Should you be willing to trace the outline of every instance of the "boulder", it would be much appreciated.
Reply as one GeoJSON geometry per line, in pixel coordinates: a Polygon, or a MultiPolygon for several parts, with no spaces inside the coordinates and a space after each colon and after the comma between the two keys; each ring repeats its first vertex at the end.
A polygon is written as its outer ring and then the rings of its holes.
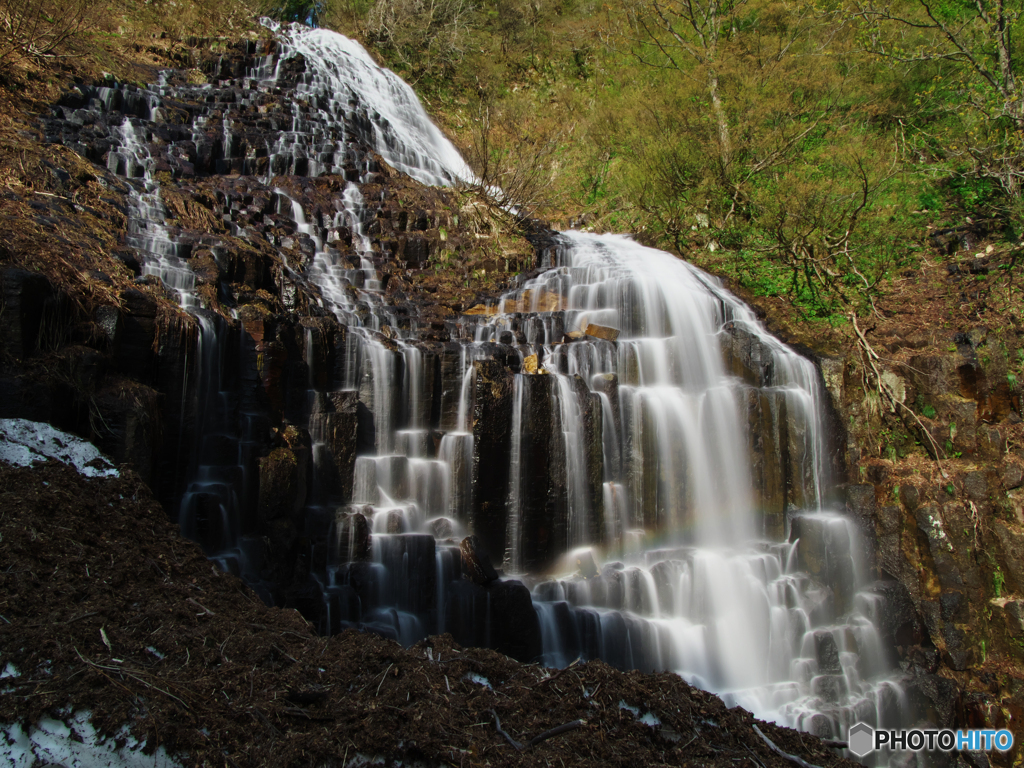
{"type": "Polygon", "coordinates": [[[617,329],[592,323],[589,323],[584,332],[587,336],[612,341],[616,341],[619,335],[620,331],[617,329]]]}
{"type": "Polygon", "coordinates": [[[0,306],[0,316],[4,329],[0,342],[0,349],[19,359],[27,358],[34,353],[39,341],[44,312],[52,292],[50,284],[42,275],[18,268],[7,268],[0,271],[0,295],[2,299],[0,306]]]}
{"type": "Polygon", "coordinates": [[[477,535],[470,535],[462,540],[460,547],[462,559],[462,567],[463,577],[481,585],[485,585],[497,580],[498,575],[492,564],[490,556],[477,535]]]}
{"type": "Polygon", "coordinates": [[[467,579],[450,582],[445,598],[445,627],[460,645],[489,647],[522,662],[531,662],[539,659],[542,652],[540,624],[528,589],[517,580],[495,581],[484,587],[467,579]]]}
{"type": "Polygon", "coordinates": [[[336,550],[334,554],[335,562],[342,563],[368,560],[372,549],[372,536],[369,522],[362,512],[340,512],[336,521],[336,550]]]}

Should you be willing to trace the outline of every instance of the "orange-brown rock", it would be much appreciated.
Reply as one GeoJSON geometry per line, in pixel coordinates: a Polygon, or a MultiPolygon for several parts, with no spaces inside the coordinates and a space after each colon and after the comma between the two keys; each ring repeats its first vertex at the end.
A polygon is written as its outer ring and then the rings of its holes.
{"type": "Polygon", "coordinates": [[[611,341],[616,341],[620,331],[617,329],[592,323],[589,323],[585,330],[585,334],[589,336],[611,341]]]}

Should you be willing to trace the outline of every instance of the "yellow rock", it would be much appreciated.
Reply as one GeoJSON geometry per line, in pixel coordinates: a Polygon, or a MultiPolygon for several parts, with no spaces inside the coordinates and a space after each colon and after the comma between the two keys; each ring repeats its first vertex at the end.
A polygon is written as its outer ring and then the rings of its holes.
{"type": "Polygon", "coordinates": [[[465,311],[464,310],[463,315],[495,315],[499,312],[497,306],[488,307],[483,304],[478,304],[465,311]]]}
{"type": "Polygon", "coordinates": [[[617,340],[619,333],[618,329],[613,328],[590,323],[585,330],[585,334],[593,337],[613,341],[617,340]]]}
{"type": "Polygon", "coordinates": [[[550,312],[560,310],[563,305],[563,298],[561,294],[545,290],[527,289],[516,303],[516,312],[550,312]]]}
{"type": "Polygon", "coordinates": [[[539,365],[537,354],[527,356],[524,360],[524,369],[526,373],[533,374],[537,374],[539,365]]]}

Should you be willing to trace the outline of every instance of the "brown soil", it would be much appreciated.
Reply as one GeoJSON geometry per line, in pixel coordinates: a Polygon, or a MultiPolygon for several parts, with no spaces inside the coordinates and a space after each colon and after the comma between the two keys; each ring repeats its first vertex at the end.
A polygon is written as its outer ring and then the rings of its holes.
{"type": "MultiPolygon", "coordinates": [[[[184,755],[186,765],[318,765],[361,754],[457,765],[625,765],[787,766],[752,729],[755,719],[742,709],[727,709],[717,697],[692,688],[674,674],[621,673],[600,662],[587,662],[561,672],[516,662],[495,652],[456,647],[449,636],[432,637],[409,649],[375,636],[351,631],[330,638],[318,637],[297,612],[266,607],[236,577],[218,571],[191,541],[183,540],[136,476],[90,480],[52,461],[29,469],[0,466],[0,659],[22,673],[0,696],[0,721],[32,724],[44,715],[88,708],[100,729],[111,733],[126,723],[150,745],[184,755]],[[509,737],[524,744],[552,728],[581,719],[583,725],[517,751],[496,727],[496,717],[509,737]],[[661,727],[642,725],[620,702],[658,716],[661,727]]],[[[821,766],[851,765],[810,736],[761,722],[760,729],[781,748],[821,766]]]]}

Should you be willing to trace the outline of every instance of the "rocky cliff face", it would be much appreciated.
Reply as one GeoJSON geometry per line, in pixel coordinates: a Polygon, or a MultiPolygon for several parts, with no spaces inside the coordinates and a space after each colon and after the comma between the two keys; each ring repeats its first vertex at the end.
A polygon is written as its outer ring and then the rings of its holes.
{"type": "MultiPolygon", "coordinates": [[[[327,632],[333,627],[320,585],[309,578],[331,559],[360,560],[333,552],[334,508],[352,499],[356,455],[375,452],[386,430],[374,421],[389,411],[434,430],[433,443],[454,423],[462,381],[459,313],[506,288],[536,258],[534,246],[510,230],[508,217],[471,191],[425,187],[398,173],[372,151],[372,106],[350,102],[343,131],[319,137],[320,153],[289,147],[272,152],[299,112],[312,108],[294,92],[306,64],[301,55],[282,57],[270,38],[246,43],[204,61],[200,72],[166,72],[149,88],[111,81],[75,84],[39,123],[40,134],[25,136],[43,175],[5,197],[10,248],[0,278],[4,333],[0,414],[46,421],[88,437],[115,460],[131,466],[153,488],[170,516],[226,568],[244,574],[269,603],[299,607],[327,632]],[[412,359],[420,369],[417,414],[374,402],[392,392],[381,372],[401,382],[412,359]],[[329,296],[303,276],[324,253],[330,257],[339,295],[329,296]],[[334,312],[341,301],[353,326],[366,326],[381,366],[334,312]],[[262,67],[273,73],[273,86],[258,88],[251,75],[262,67]],[[43,231],[35,242],[25,236],[34,226],[43,231]],[[317,173],[316,164],[332,166],[332,174],[317,173]],[[375,280],[371,301],[361,290],[375,280]]],[[[468,483],[496,470],[484,434],[500,428],[481,419],[482,446],[465,470],[468,483]]],[[[358,576],[326,604],[358,598],[358,576]]],[[[436,613],[435,593],[424,585],[423,598],[436,613]]],[[[519,655],[532,658],[540,651],[524,647],[519,655]]],[[[381,601],[364,599],[365,614],[381,601]]],[[[469,643],[483,630],[466,628],[469,643]]]]}
{"type": "MultiPolygon", "coordinates": [[[[861,344],[854,336],[842,354],[820,359],[824,378],[846,437],[844,494],[847,509],[870,536],[881,593],[886,597],[885,630],[932,721],[945,726],[1019,729],[1024,715],[1024,631],[1021,597],[1024,593],[1021,564],[1024,538],[1024,434],[1018,378],[1022,356],[1020,335],[1006,317],[991,317],[992,328],[969,322],[958,332],[947,319],[929,324],[924,317],[936,305],[925,286],[940,285],[943,296],[956,290],[956,271],[940,263],[926,266],[915,276],[920,303],[871,322],[861,344]]],[[[993,764],[1014,764],[1015,756],[991,754],[993,764]]]]}
{"type": "MultiPolygon", "coordinates": [[[[435,583],[426,579],[407,592],[383,595],[369,558],[372,539],[357,494],[359,458],[383,451],[382,412],[425,427],[423,455],[438,456],[442,435],[457,429],[464,376],[462,312],[486,312],[485,300],[512,284],[514,271],[535,266],[547,242],[510,237],[483,201],[465,191],[422,187],[394,170],[371,149],[372,105],[353,103],[348,133],[322,136],[316,153],[279,146],[279,136],[318,105],[295,95],[307,65],[301,56],[284,57],[272,88],[255,88],[250,74],[274,61],[275,43],[264,38],[203,61],[200,74],[171,73],[150,89],[117,82],[76,84],[39,124],[23,184],[6,190],[0,205],[4,238],[0,415],[45,420],[90,438],[115,460],[135,468],[186,532],[275,604],[296,607],[328,633],[356,614],[371,624],[387,604],[434,616],[430,631],[446,629],[467,645],[489,642],[519,659],[539,656],[540,634],[523,585],[498,586],[474,567],[476,546],[500,559],[510,546],[502,509],[512,475],[506,456],[522,327],[503,332],[473,366],[472,453],[457,459],[453,502],[480,535],[468,553],[459,551],[444,520],[437,523],[439,549],[412,535],[390,556],[432,572],[437,554],[452,578],[466,571],[456,599],[440,604],[435,583]],[[401,380],[415,364],[423,387],[409,406],[380,407],[382,370],[401,380]],[[140,252],[181,259],[193,277],[182,290],[146,269],[140,252]],[[305,278],[320,253],[329,253],[341,299],[305,278]],[[339,304],[373,337],[376,361],[334,311],[339,304]],[[162,206],[142,229],[127,224],[145,202],[156,184],[162,206]],[[331,564],[340,580],[327,590],[313,577],[331,564]],[[372,279],[380,299],[370,303],[359,291],[372,279]],[[203,308],[182,311],[183,289],[203,308]],[[135,145],[126,150],[125,121],[135,127],[135,145]]],[[[848,355],[821,358],[821,367],[845,441],[829,458],[848,509],[873,542],[887,638],[896,647],[921,715],[940,725],[1018,728],[1024,713],[1020,668],[1024,638],[1024,512],[1018,340],[975,327],[937,339],[919,334],[869,335],[881,359],[852,344],[848,355]]],[[[771,378],[772,356],[743,328],[727,326],[722,349],[729,370],[750,384],[751,469],[766,534],[783,538],[787,508],[806,504],[812,483],[803,454],[807,427],[788,412],[785,398],[757,391],[771,378]]],[[[550,524],[564,519],[565,443],[549,377],[528,377],[525,454],[537,479],[522,488],[524,568],[544,567],[565,548],[569,533],[550,524]]],[[[600,464],[603,419],[620,426],[622,415],[580,385],[577,395],[589,403],[582,428],[592,468],[600,464]]],[[[656,500],[668,481],[628,456],[610,458],[645,491],[652,520],[663,513],[656,500]]],[[[598,474],[582,484],[597,536],[605,500],[598,474]]],[[[801,565],[828,582],[829,553],[810,551],[801,565]]],[[[393,467],[361,462],[378,486],[393,467]]],[[[641,455],[654,427],[635,435],[641,455]]],[[[403,533],[406,522],[397,515],[386,530],[403,533]]],[[[606,394],[627,383],[610,377],[606,394]]]]}

